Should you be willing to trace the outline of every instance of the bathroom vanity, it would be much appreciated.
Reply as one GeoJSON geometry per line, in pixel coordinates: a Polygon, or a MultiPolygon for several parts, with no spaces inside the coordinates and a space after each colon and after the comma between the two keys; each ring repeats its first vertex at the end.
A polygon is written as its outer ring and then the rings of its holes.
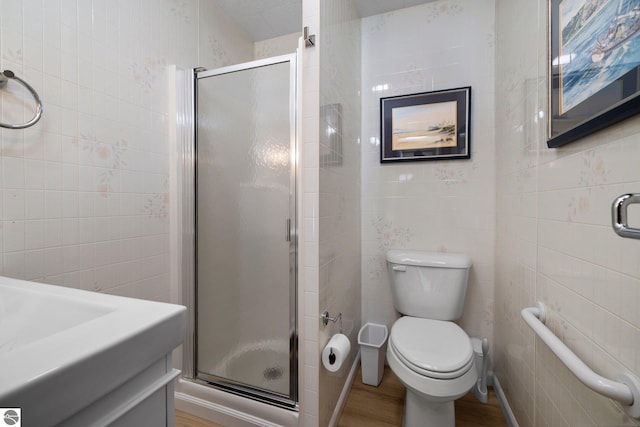
{"type": "Polygon", "coordinates": [[[182,343],[186,321],[186,310],[183,306],[127,298],[7,278],[0,276],[0,408],[19,408],[23,426],[132,426],[173,426],[173,380],[181,372],[171,367],[171,351],[182,343]]]}

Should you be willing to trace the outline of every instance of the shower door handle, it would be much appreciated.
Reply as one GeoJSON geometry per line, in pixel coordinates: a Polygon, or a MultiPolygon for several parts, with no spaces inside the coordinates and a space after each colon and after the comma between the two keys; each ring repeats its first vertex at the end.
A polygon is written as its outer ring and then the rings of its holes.
{"type": "Polygon", "coordinates": [[[292,219],[288,218],[285,221],[285,240],[288,242],[292,241],[291,240],[291,220],[292,219]]]}

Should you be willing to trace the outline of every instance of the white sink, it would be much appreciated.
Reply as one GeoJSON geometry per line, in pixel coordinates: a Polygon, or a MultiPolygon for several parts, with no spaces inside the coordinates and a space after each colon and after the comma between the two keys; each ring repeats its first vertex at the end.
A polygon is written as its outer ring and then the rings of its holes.
{"type": "MultiPolygon", "coordinates": [[[[61,423],[80,426],[118,424],[117,420],[136,413],[134,406],[153,395],[158,402],[173,396],[171,381],[180,372],[171,368],[171,350],[182,343],[186,321],[186,309],[181,306],[120,297],[97,293],[0,277],[0,408],[21,407],[22,425],[53,426],[61,423]],[[157,396],[161,387],[171,396],[157,396]]],[[[164,419],[172,416],[172,407],[165,409],[164,419]]],[[[158,418],[151,417],[153,423],[159,423],[158,418]]]]}

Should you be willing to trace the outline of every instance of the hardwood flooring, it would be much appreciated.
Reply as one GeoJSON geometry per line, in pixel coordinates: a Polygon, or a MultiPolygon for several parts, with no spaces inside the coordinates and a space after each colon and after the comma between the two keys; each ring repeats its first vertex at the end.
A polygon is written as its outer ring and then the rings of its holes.
{"type": "Polygon", "coordinates": [[[218,424],[200,418],[187,413],[175,410],[175,427],[225,427],[218,424]]]}
{"type": "MultiPolygon", "coordinates": [[[[360,368],[354,381],[337,427],[402,427],[402,417],[404,402],[405,388],[389,368],[385,367],[383,379],[379,387],[373,387],[362,383],[360,368]]],[[[490,388],[489,401],[486,405],[481,403],[470,393],[455,402],[456,427],[508,427],[493,391],[490,388]]],[[[176,410],[175,427],[225,427],[176,410]]]]}
{"type": "MultiPolygon", "coordinates": [[[[385,371],[381,384],[377,387],[362,384],[360,368],[354,381],[337,427],[402,427],[402,418],[404,403],[405,388],[388,366],[385,366],[385,371]]],[[[489,401],[486,405],[479,401],[470,393],[455,402],[456,427],[508,427],[492,389],[489,389],[489,401]]]]}

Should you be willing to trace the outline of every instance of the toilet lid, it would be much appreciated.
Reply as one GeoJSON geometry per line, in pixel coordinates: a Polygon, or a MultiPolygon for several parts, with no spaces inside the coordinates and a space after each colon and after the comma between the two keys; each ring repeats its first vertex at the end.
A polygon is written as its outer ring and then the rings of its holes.
{"type": "Polygon", "coordinates": [[[467,335],[459,326],[452,322],[442,321],[405,316],[397,320],[393,325],[390,336],[390,342],[395,352],[407,367],[420,374],[434,378],[446,379],[457,378],[469,370],[473,363],[473,351],[470,339],[467,335]]]}

